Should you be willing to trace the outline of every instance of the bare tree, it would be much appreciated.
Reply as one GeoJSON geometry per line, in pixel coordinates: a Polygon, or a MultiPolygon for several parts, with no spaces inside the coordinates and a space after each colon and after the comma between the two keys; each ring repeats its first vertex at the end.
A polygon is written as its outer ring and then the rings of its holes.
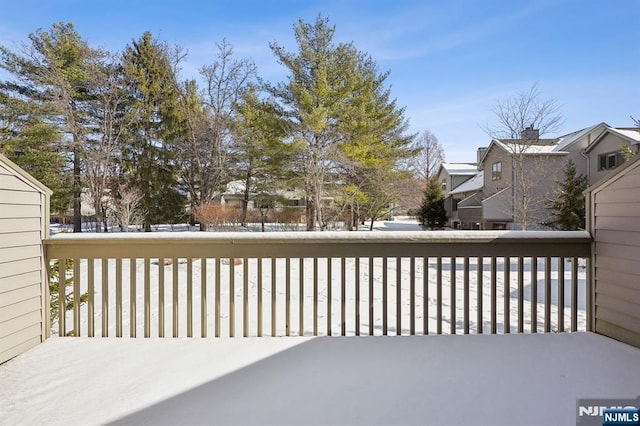
{"type": "Polygon", "coordinates": [[[117,188],[117,192],[113,198],[110,212],[112,216],[124,232],[128,232],[129,225],[138,225],[142,223],[145,217],[145,213],[142,208],[143,193],[140,190],[132,186],[128,186],[120,183],[117,188]]]}
{"type": "Polygon", "coordinates": [[[88,76],[91,98],[87,108],[94,124],[85,144],[79,150],[85,165],[84,183],[88,189],[94,206],[96,218],[96,232],[100,232],[103,224],[106,232],[106,224],[104,199],[108,198],[110,180],[114,177],[115,169],[114,165],[117,154],[117,149],[125,124],[121,121],[122,115],[122,103],[125,95],[122,84],[122,78],[116,58],[105,53],[88,64],[89,72],[88,76]]]}
{"type": "Polygon", "coordinates": [[[233,55],[233,47],[226,41],[217,44],[217,54],[212,64],[201,67],[200,73],[204,81],[204,90],[199,94],[195,82],[187,82],[182,88],[182,101],[187,130],[185,137],[178,148],[181,167],[181,177],[188,189],[193,209],[210,202],[221,192],[225,184],[231,179],[230,166],[233,147],[232,129],[238,101],[248,88],[250,83],[257,78],[257,69],[254,63],[246,59],[236,59],[233,55]]]}
{"type": "Polygon", "coordinates": [[[547,199],[544,187],[546,181],[552,182],[554,178],[546,175],[550,157],[543,152],[550,149],[545,147],[557,142],[552,139],[543,139],[542,136],[558,132],[562,127],[564,121],[560,112],[560,107],[555,99],[542,100],[538,87],[535,83],[527,90],[502,99],[491,109],[498,121],[494,126],[485,125],[484,130],[491,138],[500,142],[507,151],[511,164],[512,172],[510,177],[511,193],[504,211],[513,217],[514,226],[526,229],[536,220],[547,199]]]}
{"type": "Polygon", "coordinates": [[[427,129],[416,138],[413,147],[419,150],[419,154],[414,157],[410,160],[410,168],[414,173],[414,175],[427,180],[438,172],[438,169],[445,160],[445,155],[444,150],[437,137],[427,129]]]}
{"type": "Polygon", "coordinates": [[[541,136],[555,133],[561,130],[564,124],[564,120],[560,112],[560,106],[556,99],[540,100],[541,93],[536,82],[529,89],[501,99],[491,109],[497,120],[497,124],[493,126],[485,125],[484,130],[491,137],[497,139],[519,139],[523,136],[527,136],[527,140],[534,141],[541,136]],[[537,130],[537,138],[534,131],[523,135],[526,129],[537,130]]]}

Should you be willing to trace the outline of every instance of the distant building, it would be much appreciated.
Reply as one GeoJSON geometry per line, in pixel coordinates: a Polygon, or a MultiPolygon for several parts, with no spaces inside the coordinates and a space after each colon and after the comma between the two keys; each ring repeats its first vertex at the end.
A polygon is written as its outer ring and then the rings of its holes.
{"type": "Polygon", "coordinates": [[[493,139],[488,146],[477,149],[477,169],[472,177],[468,175],[466,168],[442,167],[438,179],[449,185],[445,192],[445,206],[452,227],[466,229],[524,229],[544,229],[553,214],[547,207],[549,200],[553,198],[557,182],[563,178],[564,167],[569,160],[573,160],[578,173],[587,176],[589,185],[593,185],[625,161],[624,151],[636,153],[640,151],[640,128],[614,128],[604,122],[552,139],[540,139],[536,129],[528,128],[523,131],[521,139],[493,139]]]}
{"type": "Polygon", "coordinates": [[[475,163],[442,163],[437,174],[437,178],[440,182],[443,189],[445,200],[445,210],[447,214],[448,221],[448,225],[455,228],[457,221],[457,204],[458,198],[450,196],[451,192],[458,187],[474,177],[479,172],[475,163]]]}

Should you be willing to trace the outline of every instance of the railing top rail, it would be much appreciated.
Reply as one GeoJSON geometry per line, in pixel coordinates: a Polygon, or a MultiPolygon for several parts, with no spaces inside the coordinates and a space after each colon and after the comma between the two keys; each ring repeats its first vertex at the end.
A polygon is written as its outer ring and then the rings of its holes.
{"type": "Polygon", "coordinates": [[[517,239],[518,243],[590,243],[592,238],[588,231],[401,231],[379,232],[359,232],[327,231],[325,232],[171,232],[133,233],[61,233],[44,240],[45,245],[104,244],[108,242],[121,243],[130,242],[155,244],[161,242],[187,241],[194,244],[206,243],[227,244],[248,244],[261,243],[276,244],[280,243],[289,244],[293,242],[297,244],[340,243],[386,243],[436,243],[440,244],[455,243],[514,243],[517,239]]]}
{"type": "Polygon", "coordinates": [[[402,256],[589,256],[592,238],[588,232],[576,231],[565,232],[551,231],[427,231],[405,232],[285,232],[257,233],[159,232],[155,233],[61,234],[45,240],[48,259],[64,258],[191,257],[256,257],[260,258],[277,257],[367,257],[402,256]]]}

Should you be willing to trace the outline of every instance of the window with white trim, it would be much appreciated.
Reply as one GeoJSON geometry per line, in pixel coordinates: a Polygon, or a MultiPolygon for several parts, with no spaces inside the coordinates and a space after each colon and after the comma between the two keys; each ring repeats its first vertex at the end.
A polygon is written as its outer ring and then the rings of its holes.
{"type": "Polygon", "coordinates": [[[492,180],[500,180],[502,175],[502,164],[500,161],[492,164],[492,180]]]}
{"type": "Polygon", "coordinates": [[[598,170],[608,170],[613,169],[621,165],[624,161],[624,157],[620,151],[612,152],[598,155],[598,170]]]}

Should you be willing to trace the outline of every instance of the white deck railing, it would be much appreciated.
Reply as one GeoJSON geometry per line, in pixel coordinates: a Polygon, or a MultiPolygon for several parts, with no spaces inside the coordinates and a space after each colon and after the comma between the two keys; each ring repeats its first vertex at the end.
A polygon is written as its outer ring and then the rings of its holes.
{"type": "Polygon", "coordinates": [[[60,275],[73,279],[73,290],[58,286],[61,294],[73,292],[74,308],[57,319],[58,335],[154,337],[178,336],[385,335],[558,332],[588,329],[591,301],[589,278],[590,235],[585,232],[443,231],[438,232],[306,233],[183,233],[59,235],[44,241],[49,262],[60,260],[60,275]],[[81,294],[87,293],[87,304],[79,304],[81,294]],[[72,260],[72,268],[65,268],[66,259],[72,260]]]}

